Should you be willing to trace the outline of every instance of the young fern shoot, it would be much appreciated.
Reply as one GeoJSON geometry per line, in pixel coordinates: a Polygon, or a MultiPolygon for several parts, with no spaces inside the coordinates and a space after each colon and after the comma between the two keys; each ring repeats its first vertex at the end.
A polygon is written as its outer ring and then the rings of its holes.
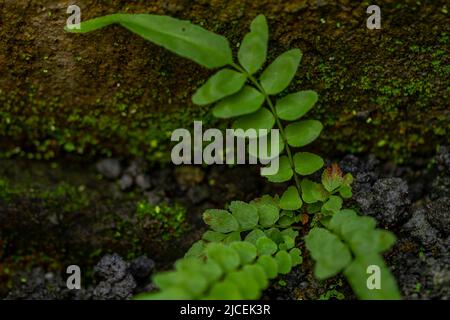
{"type": "MultiPolygon", "coordinates": [[[[202,217],[210,229],[175,265],[175,270],[156,275],[153,282],[161,291],[138,296],[142,299],[258,299],[270,281],[280,274],[286,274],[294,267],[302,263],[301,251],[297,248],[298,226],[302,216],[312,215],[309,233],[305,238],[306,246],[315,262],[315,274],[318,279],[325,279],[343,272],[359,299],[400,299],[395,280],[384,263],[381,253],[389,249],[395,241],[395,236],[386,230],[377,230],[374,218],[358,216],[355,211],[342,208],[343,199],[352,197],[350,173],[344,176],[336,164],[324,170],[320,184],[304,178],[324,168],[324,161],[319,155],[297,149],[308,145],[318,138],[323,128],[320,120],[302,119],[318,101],[317,93],[310,90],[301,91],[278,98],[277,96],[288,88],[295,76],[302,58],[302,52],[298,49],[289,50],[279,56],[265,68],[268,48],[269,28],[265,17],[260,15],[254,19],[240,46],[235,63],[228,39],[193,24],[170,17],[146,14],[114,14],[83,22],[80,29],[67,29],[71,32],[85,33],[116,23],[146,39],[207,68],[222,68],[213,75],[194,94],[192,100],[197,105],[214,105],[212,112],[215,117],[225,119],[234,118],[233,129],[249,130],[270,129],[276,126],[280,133],[278,148],[270,145],[266,148],[279,151],[270,157],[279,157],[279,171],[265,177],[272,183],[293,182],[280,197],[265,196],[248,203],[233,201],[226,210],[207,210],[202,217]],[[380,270],[381,285],[369,286],[367,270],[375,266],[380,270]]],[[[268,152],[249,150],[252,156],[263,158],[268,152]]]]}

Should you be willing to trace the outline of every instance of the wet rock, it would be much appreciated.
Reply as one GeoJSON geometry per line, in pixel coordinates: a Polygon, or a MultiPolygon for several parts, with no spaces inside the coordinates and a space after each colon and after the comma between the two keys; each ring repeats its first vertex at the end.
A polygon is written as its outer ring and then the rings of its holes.
{"type": "Polygon", "coordinates": [[[448,196],[450,193],[450,175],[440,175],[432,182],[431,187],[431,191],[429,194],[429,198],[433,200],[435,200],[442,197],[448,196]]]}
{"type": "Polygon", "coordinates": [[[86,288],[82,288],[79,290],[71,290],[71,300],[92,300],[94,288],[91,286],[90,286],[86,288]]]}
{"type": "Polygon", "coordinates": [[[112,281],[108,280],[100,282],[96,287],[93,292],[93,299],[98,300],[123,300],[132,298],[133,294],[133,290],[136,288],[136,283],[134,279],[131,274],[127,274],[125,277],[118,281],[112,281]]]}
{"type": "Polygon", "coordinates": [[[450,193],[450,147],[443,147],[443,146],[439,148],[436,157],[436,161],[437,167],[439,174],[433,182],[431,186],[430,199],[435,200],[442,197],[448,197],[450,193]]]}
{"type": "Polygon", "coordinates": [[[448,174],[450,174],[450,146],[441,146],[438,150],[436,157],[436,161],[437,165],[439,171],[444,172],[448,174]]]}
{"type": "Polygon", "coordinates": [[[406,232],[410,236],[422,244],[426,246],[430,246],[436,243],[439,237],[439,233],[429,223],[426,218],[427,213],[425,207],[419,207],[414,210],[411,219],[403,226],[402,231],[406,232]]]}
{"type": "Polygon", "coordinates": [[[121,173],[121,168],[120,161],[117,159],[113,159],[109,158],[111,159],[104,159],[100,161],[96,164],[96,167],[99,173],[100,173],[105,177],[112,180],[114,179],[118,179],[121,173]]]}
{"type": "Polygon", "coordinates": [[[61,277],[51,273],[47,273],[41,268],[34,268],[30,273],[23,272],[18,275],[15,281],[15,285],[6,298],[8,300],[52,300],[65,299],[69,297],[69,291],[61,277]]]}
{"type": "Polygon", "coordinates": [[[362,214],[374,217],[383,227],[393,227],[405,221],[408,217],[408,207],[410,203],[408,196],[408,186],[406,182],[399,178],[384,178],[376,181],[374,185],[371,187],[366,186],[366,188],[354,193],[354,198],[362,210],[362,214]]]}
{"type": "MultiPolygon", "coordinates": [[[[437,299],[448,300],[450,297],[450,255],[447,248],[436,253],[411,251],[401,251],[396,254],[390,262],[391,269],[396,279],[404,298],[409,299],[437,299]]],[[[395,246],[401,246],[400,242],[395,246]]]]}
{"type": "Polygon", "coordinates": [[[125,170],[125,172],[133,177],[135,177],[145,172],[146,167],[146,163],[144,159],[142,158],[137,158],[139,159],[134,159],[130,164],[125,170]]]}
{"type": "MultiPolygon", "coordinates": [[[[377,180],[379,178],[379,174],[376,168],[379,164],[378,160],[373,156],[368,157],[367,162],[353,155],[346,155],[339,163],[341,170],[345,173],[350,173],[354,177],[354,181],[352,185],[352,189],[356,199],[358,194],[366,194],[371,192],[372,186],[377,180]]],[[[320,176],[316,178],[320,181],[320,176]]]]}
{"type": "Polygon", "coordinates": [[[375,156],[369,155],[366,160],[361,159],[353,155],[346,155],[339,163],[340,167],[344,173],[351,173],[356,179],[359,174],[361,177],[365,177],[362,182],[369,180],[368,177],[370,177],[370,180],[375,180],[378,176],[377,172],[377,168],[379,165],[379,160],[377,160],[375,156]]]}
{"type": "Polygon", "coordinates": [[[151,282],[145,286],[142,291],[143,292],[150,292],[157,291],[158,289],[155,284],[154,284],[151,282]]]}
{"type": "Polygon", "coordinates": [[[139,174],[136,178],[136,183],[139,188],[145,191],[146,190],[150,189],[152,185],[151,186],[151,181],[149,176],[144,174],[139,174]]]}
{"type": "Polygon", "coordinates": [[[111,255],[105,255],[100,261],[94,268],[94,275],[101,279],[112,281],[117,281],[123,279],[127,275],[128,271],[128,264],[119,255],[115,253],[111,255]]]}
{"type": "Polygon", "coordinates": [[[130,265],[129,269],[134,278],[139,281],[140,280],[148,280],[148,279],[152,273],[155,267],[155,262],[151,259],[144,255],[137,258],[133,260],[130,264],[130,265]]]}
{"type": "Polygon", "coordinates": [[[435,201],[434,201],[427,205],[427,214],[428,212],[427,218],[431,225],[432,225],[436,228],[446,236],[450,236],[450,197],[442,197],[435,201]]]}
{"type": "Polygon", "coordinates": [[[134,182],[132,176],[128,174],[124,174],[119,181],[119,185],[121,190],[124,191],[128,190],[133,186],[134,182]]]}
{"type": "Polygon", "coordinates": [[[107,300],[128,299],[132,297],[133,291],[136,287],[136,283],[128,268],[129,264],[124,261],[118,254],[105,255],[94,268],[94,275],[103,280],[97,285],[93,291],[93,299],[100,300],[107,300]]]}
{"type": "Polygon", "coordinates": [[[209,198],[210,194],[209,188],[206,186],[193,186],[188,190],[187,195],[190,200],[193,204],[198,204],[204,201],[209,198]]]}

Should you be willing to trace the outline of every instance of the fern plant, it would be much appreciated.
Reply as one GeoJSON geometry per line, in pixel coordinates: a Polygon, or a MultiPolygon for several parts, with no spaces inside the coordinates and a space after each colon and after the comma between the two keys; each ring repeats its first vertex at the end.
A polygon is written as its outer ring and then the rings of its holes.
{"type": "MultiPolygon", "coordinates": [[[[278,148],[268,147],[279,152],[270,156],[279,158],[278,173],[265,176],[271,183],[292,183],[280,197],[265,196],[248,203],[233,201],[227,210],[207,210],[202,218],[211,227],[175,265],[175,270],[158,274],[153,279],[160,292],[141,295],[140,299],[258,299],[270,281],[279,274],[286,274],[294,267],[302,263],[301,251],[296,247],[300,218],[307,213],[311,216],[310,231],[305,238],[306,246],[315,262],[315,274],[318,279],[325,279],[343,272],[358,297],[364,299],[399,299],[400,295],[393,277],[384,263],[381,253],[390,248],[395,241],[394,235],[387,231],[376,229],[374,218],[358,216],[355,211],[342,208],[343,199],[352,197],[351,187],[352,179],[351,174],[343,175],[337,164],[325,169],[320,184],[304,178],[322,169],[325,163],[319,155],[299,150],[319,137],[324,126],[317,120],[301,119],[315,106],[319,96],[312,90],[301,91],[277,98],[292,82],[302,58],[302,52],[298,49],[289,50],[279,56],[263,70],[267,57],[269,30],[266,19],[262,14],[254,19],[240,46],[235,63],[228,39],[193,24],[170,17],[145,14],[114,14],[83,22],[80,29],[67,29],[72,32],[86,33],[116,23],[152,42],[208,68],[221,68],[197,90],[192,99],[196,105],[214,105],[212,112],[215,117],[226,119],[235,118],[233,129],[272,129],[275,125],[280,133],[278,148]],[[381,288],[371,289],[367,286],[368,272],[371,266],[377,266],[381,273],[381,288]]],[[[253,156],[262,158],[263,154],[260,149],[253,156]]]]}

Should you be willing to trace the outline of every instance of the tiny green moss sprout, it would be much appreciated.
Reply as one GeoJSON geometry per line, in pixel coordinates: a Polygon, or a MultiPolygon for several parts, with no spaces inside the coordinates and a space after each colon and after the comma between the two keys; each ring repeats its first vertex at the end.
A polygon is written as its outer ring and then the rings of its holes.
{"type": "Polygon", "coordinates": [[[265,176],[269,182],[290,184],[280,197],[265,196],[248,203],[233,201],[226,210],[212,209],[204,212],[203,219],[209,228],[198,242],[194,243],[184,257],[175,263],[175,269],[155,275],[153,281],[158,290],[140,295],[136,299],[259,299],[271,280],[282,274],[286,274],[303,262],[302,253],[299,248],[301,239],[298,229],[307,234],[304,239],[310,255],[315,262],[315,274],[318,279],[325,279],[343,273],[357,296],[362,299],[401,299],[394,279],[380,255],[395,243],[395,236],[388,231],[376,229],[374,219],[360,216],[354,211],[343,208],[344,200],[352,197],[351,183],[353,179],[350,174],[344,175],[336,164],[323,171],[320,184],[306,177],[323,169],[324,161],[319,155],[303,150],[319,137],[323,129],[322,122],[306,117],[318,100],[317,92],[307,90],[285,94],[297,73],[303,54],[299,49],[288,50],[267,64],[269,29],[265,16],[259,15],[254,19],[238,50],[237,61],[233,60],[232,50],[227,39],[191,23],[164,16],[141,14],[114,14],[83,22],[79,30],[67,30],[80,33],[88,32],[114,24],[118,24],[148,40],[207,68],[220,68],[193,95],[192,101],[199,106],[212,106],[212,115],[222,119],[234,119],[233,129],[278,129],[280,133],[279,148],[279,162],[278,173],[265,176]],[[312,214],[309,225],[300,217],[312,214]]]}
{"type": "Polygon", "coordinates": [[[7,200],[9,199],[10,195],[11,191],[10,193],[9,185],[8,181],[0,178],[0,199],[7,200]]]}
{"type": "Polygon", "coordinates": [[[137,219],[153,221],[156,227],[158,227],[162,232],[162,236],[163,240],[169,240],[181,237],[186,229],[186,208],[178,203],[171,205],[164,203],[153,205],[146,201],[141,201],[137,203],[136,212],[137,219]]]}

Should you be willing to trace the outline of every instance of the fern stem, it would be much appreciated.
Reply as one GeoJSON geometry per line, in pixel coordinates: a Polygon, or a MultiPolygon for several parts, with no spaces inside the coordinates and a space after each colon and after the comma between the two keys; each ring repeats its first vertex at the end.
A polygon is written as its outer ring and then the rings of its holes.
{"type": "Polygon", "coordinates": [[[300,194],[301,191],[299,178],[295,170],[294,160],[293,159],[292,152],[289,145],[285,134],[284,127],[281,122],[276,113],[276,110],[270,97],[266,92],[260,83],[251,75],[244,69],[235,63],[234,63],[230,65],[240,72],[246,74],[248,78],[264,96],[267,103],[270,109],[270,110],[276,121],[277,126],[280,131],[281,136],[285,145],[286,151],[293,174],[297,190],[300,194]]]}

